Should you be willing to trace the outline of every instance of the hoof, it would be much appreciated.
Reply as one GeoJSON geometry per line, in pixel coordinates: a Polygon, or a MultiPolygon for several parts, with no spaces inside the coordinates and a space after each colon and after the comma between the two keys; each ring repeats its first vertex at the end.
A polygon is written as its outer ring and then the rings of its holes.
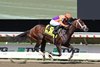
{"type": "Polygon", "coordinates": [[[34,51],[39,52],[39,50],[38,49],[34,49],[33,52],[36,52],[34,51]]]}
{"type": "Polygon", "coordinates": [[[50,54],[47,56],[49,57],[52,62],[53,60],[52,55],[50,54]]]}

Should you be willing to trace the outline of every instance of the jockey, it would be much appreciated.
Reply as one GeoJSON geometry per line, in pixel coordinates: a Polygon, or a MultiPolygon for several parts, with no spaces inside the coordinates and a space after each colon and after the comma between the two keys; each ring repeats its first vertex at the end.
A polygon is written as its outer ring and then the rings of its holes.
{"type": "Polygon", "coordinates": [[[66,13],[63,15],[55,16],[55,17],[51,19],[50,24],[50,25],[54,26],[54,32],[52,33],[57,34],[58,29],[62,26],[66,28],[69,28],[69,24],[67,24],[69,23],[65,24],[63,22],[65,19],[68,23],[71,18],[72,20],[72,17],[70,13],[66,13]]]}

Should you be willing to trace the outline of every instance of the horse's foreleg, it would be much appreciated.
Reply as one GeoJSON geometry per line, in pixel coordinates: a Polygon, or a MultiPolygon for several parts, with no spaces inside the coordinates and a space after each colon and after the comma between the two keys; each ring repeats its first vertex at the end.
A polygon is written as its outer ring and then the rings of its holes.
{"type": "Polygon", "coordinates": [[[59,44],[60,45],[56,45],[57,49],[59,54],[52,54],[51,52],[51,55],[56,56],[61,56],[62,55],[61,52],[61,45],[59,44]]]}
{"type": "Polygon", "coordinates": [[[70,60],[71,60],[72,56],[73,58],[74,52],[75,51],[73,46],[68,43],[66,44],[65,44],[62,46],[69,48],[71,48],[72,53],[71,54],[69,58],[67,59],[70,60]]]}
{"type": "Polygon", "coordinates": [[[70,61],[73,56],[75,51],[73,46],[71,45],[67,48],[71,48],[72,52],[69,58],[68,57],[68,61],[69,59],[70,61]]]}
{"type": "Polygon", "coordinates": [[[56,45],[59,55],[57,56],[61,56],[62,55],[61,52],[61,45],[59,44],[57,45],[56,45]]]}

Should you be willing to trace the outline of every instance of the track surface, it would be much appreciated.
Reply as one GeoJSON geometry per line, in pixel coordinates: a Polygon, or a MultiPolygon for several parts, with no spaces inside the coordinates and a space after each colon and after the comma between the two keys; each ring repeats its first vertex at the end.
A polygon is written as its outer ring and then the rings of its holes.
{"type": "Polygon", "coordinates": [[[79,63],[72,63],[62,64],[58,64],[46,63],[47,64],[41,63],[31,63],[21,64],[8,62],[0,62],[0,67],[100,67],[100,63],[83,63],[85,64],[79,63]]]}

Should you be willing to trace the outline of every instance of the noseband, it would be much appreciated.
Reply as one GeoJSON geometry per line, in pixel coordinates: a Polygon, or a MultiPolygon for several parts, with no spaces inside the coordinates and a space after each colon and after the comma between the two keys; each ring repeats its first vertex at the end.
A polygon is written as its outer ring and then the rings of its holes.
{"type": "Polygon", "coordinates": [[[75,21],[77,21],[76,26],[77,28],[79,23],[79,26],[82,28],[80,29],[86,28],[86,25],[82,25],[79,20],[81,20],[79,19],[77,20],[75,21]]]}

